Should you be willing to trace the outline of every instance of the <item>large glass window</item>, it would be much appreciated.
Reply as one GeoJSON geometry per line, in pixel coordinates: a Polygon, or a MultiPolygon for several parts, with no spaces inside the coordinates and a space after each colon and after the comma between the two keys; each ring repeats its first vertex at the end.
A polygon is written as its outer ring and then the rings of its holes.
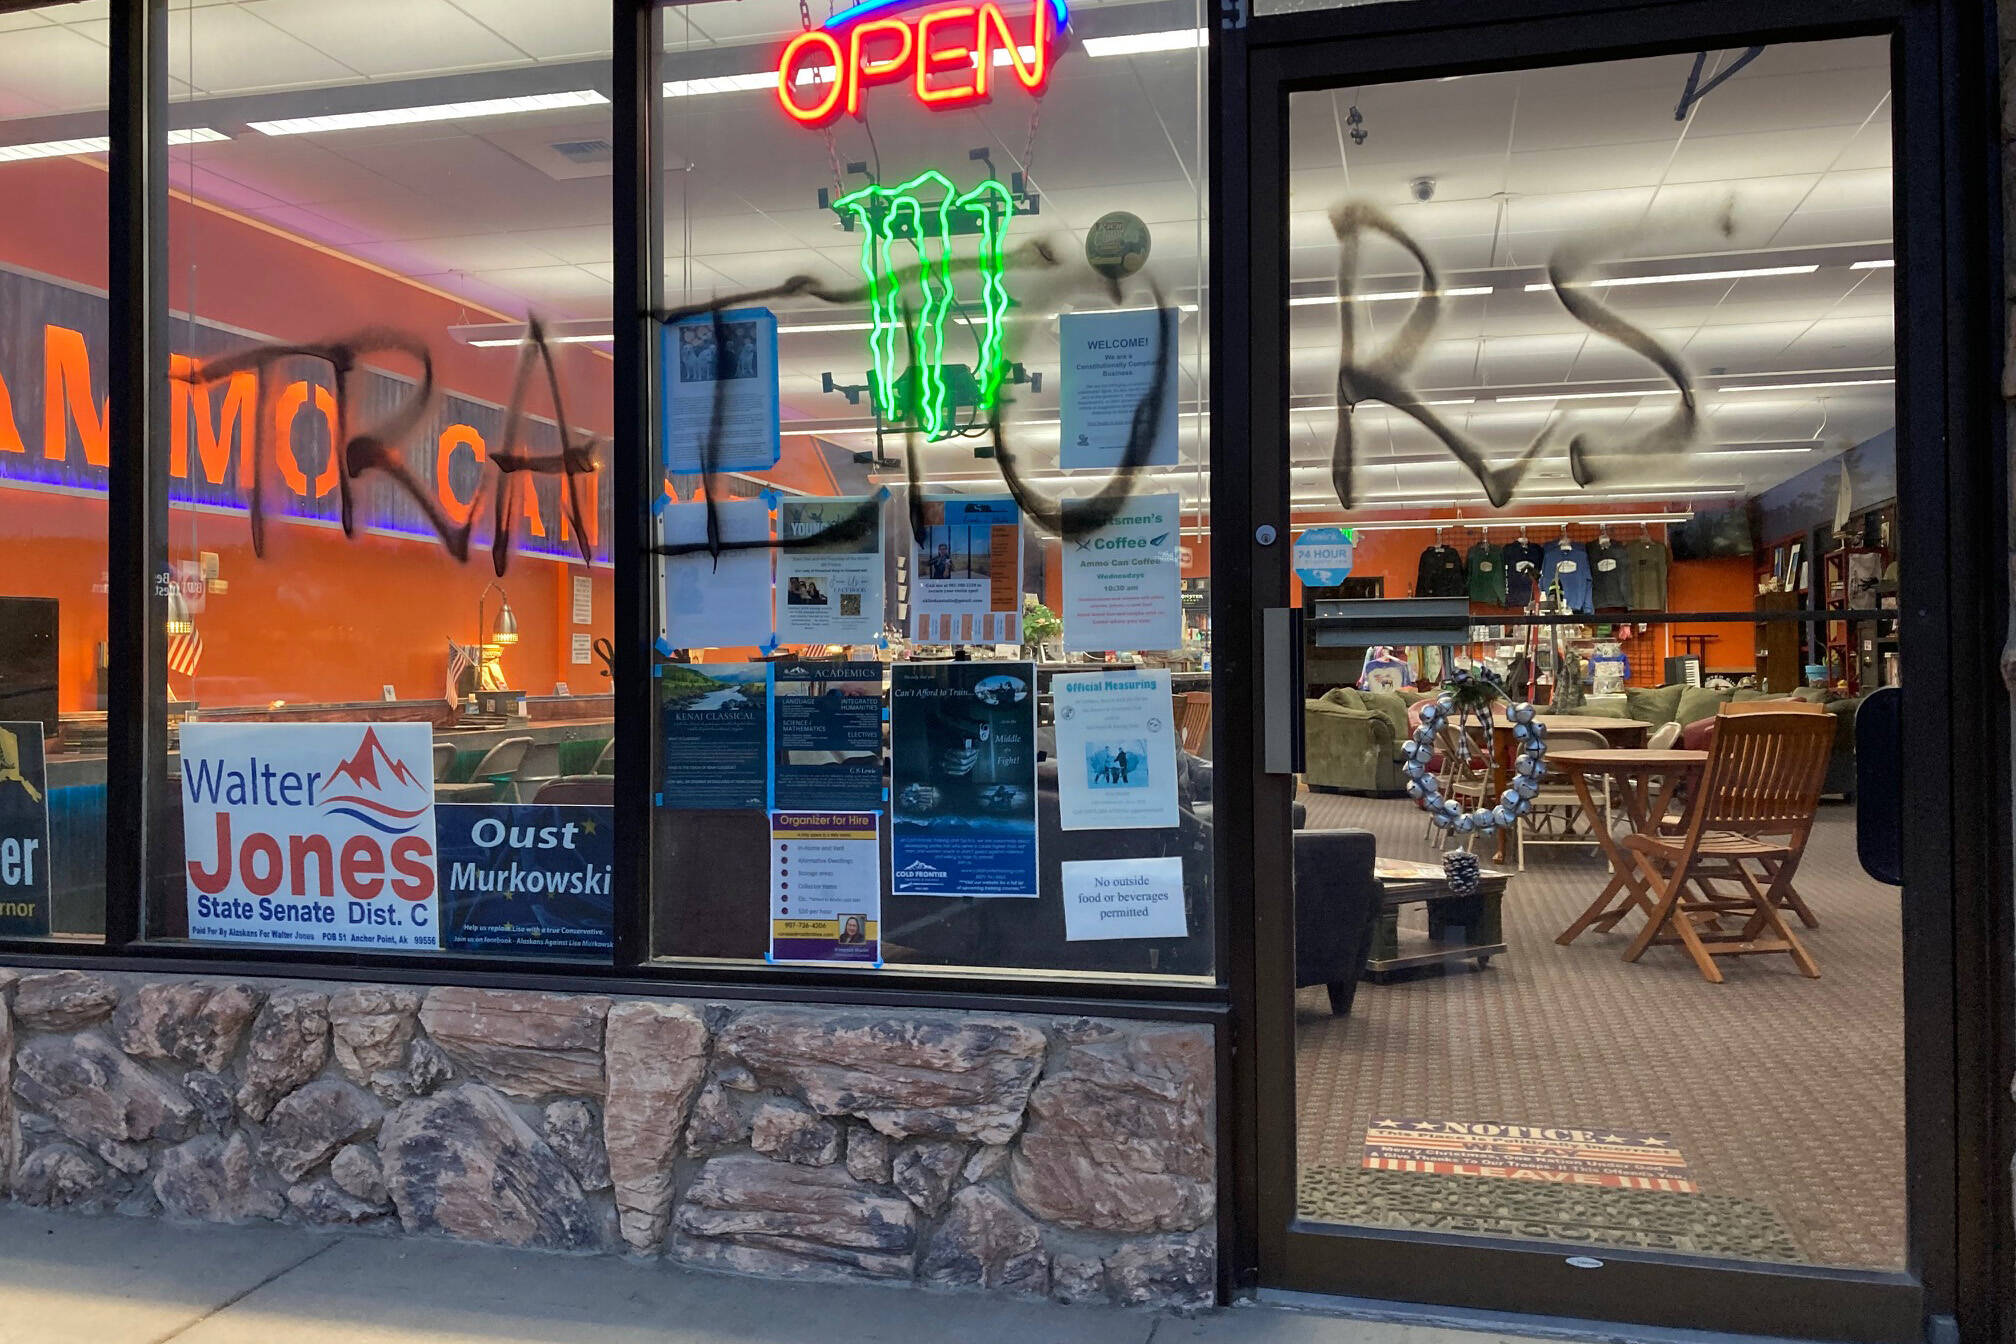
{"type": "Polygon", "coordinates": [[[54,5],[0,13],[0,192],[9,204],[0,214],[0,588],[0,937],[89,939],[103,934],[107,680],[107,487],[110,464],[123,447],[108,419],[106,130],[108,56],[102,27],[76,6],[54,5]]]}
{"type": "Polygon", "coordinates": [[[1309,1220],[1738,1260],[1891,1271],[1905,1266],[1903,935],[1899,896],[1857,863],[1855,714],[1871,693],[1900,682],[1889,42],[1872,37],[1380,84],[1291,96],[1291,381],[1296,525],[1355,529],[1353,561],[1333,585],[1309,588],[1307,828],[1357,836],[1327,872],[1297,862],[1297,1134],[1301,1215],[1309,1220]],[[1441,600],[1455,615],[1441,638],[1353,639],[1401,598],[1441,600]]]}
{"type": "Polygon", "coordinates": [[[608,957],[612,708],[610,677],[611,175],[607,5],[279,0],[258,10],[177,2],[172,9],[169,264],[174,403],[169,472],[171,776],[186,850],[151,896],[150,935],[264,945],[608,957]]]}
{"type": "Polygon", "coordinates": [[[1182,978],[1212,974],[1209,562],[1203,407],[1204,153],[1199,9],[1188,3],[839,6],[756,0],[665,12],[665,316],[661,365],[666,496],[660,514],[652,948],[666,958],[1182,978]]]}

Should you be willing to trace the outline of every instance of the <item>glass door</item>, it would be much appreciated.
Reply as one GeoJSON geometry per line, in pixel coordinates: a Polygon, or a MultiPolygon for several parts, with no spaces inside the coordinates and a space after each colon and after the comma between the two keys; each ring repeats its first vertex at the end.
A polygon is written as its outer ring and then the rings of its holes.
{"type": "Polygon", "coordinates": [[[1426,1302],[1843,1337],[1911,1337],[1921,1328],[1907,1176],[1906,939],[1899,893],[1857,862],[1856,715],[1903,680],[1899,580],[1912,539],[1900,508],[1890,37],[1847,36],[1384,79],[1255,81],[1256,137],[1282,132],[1255,167],[1254,385],[1278,452],[1255,470],[1256,518],[1286,518],[1255,579],[1280,617],[1259,636],[1272,732],[1298,731],[1301,754],[1260,763],[1291,827],[1292,977],[1261,948],[1262,1024],[1282,1073],[1260,1096],[1287,1153],[1261,1163],[1284,1188],[1262,1221],[1262,1275],[1286,1286],[1426,1302]]]}

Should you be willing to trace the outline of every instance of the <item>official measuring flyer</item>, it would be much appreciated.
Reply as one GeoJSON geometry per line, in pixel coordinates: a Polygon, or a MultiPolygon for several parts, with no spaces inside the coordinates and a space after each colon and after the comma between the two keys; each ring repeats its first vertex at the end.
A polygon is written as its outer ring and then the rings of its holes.
{"type": "Polygon", "coordinates": [[[1112,312],[1065,313],[1058,319],[1061,383],[1060,466],[1066,469],[1093,468],[1112,470],[1126,463],[1126,451],[1137,429],[1147,436],[1144,456],[1133,461],[1136,466],[1172,466],[1178,463],[1178,334],[1180,314],[1176,309],[1144,309],[1112,312]]]}
{"type": "Polygon", "coordinates": [[[1179,825],[1171,678],[1166,668],[1128,673],[1059,674],[1050,681],[1055,710],[1061,828],[1068,830],[1169,828],[1179,825]]]}
{"type": "Polygon", "coordinates": [[[884,619],[884,564],[882,546],[883,499],[878,496],[832,498],[793,498],[780,501],[778,524],[776,633],[783,645],[872,643],[882,635],[884,619]]]}
{"type": "Polygon", "coordinates": [[[539,804],[436,804],[442,911],[442,945],[450,950],[527,952],[537,955],[607,957],[613,948],[613,904],[611,891],[614,846],[613,807],[539,804]]]}
{"type": "Polygon", "coordinates": [[[895,664],[891,669],[892,891],[897,894],[1033,898],[1038,895],[1034,665],[1027,662],[927,662],[895,664]]]}
{"type": "Polygon", "coordinates": [[[768,309],[749,308],[699,315],[661,328],[664,449],[668,471],[677,475],[736,470],[763,470],[776,466],[781,454],[781,412],[777,364],[778,322],[768,309]]]}
{"type": "Polygon", "coordinates": [[[37,721],[0,723],[0,936],[32,938],[47,936],[51,931],[50,841],[43,722],[37,721]]]}
{"type": "Polygon", "coordinates": [[[780,961],[879,965],[881,869],[878,812],[776,812],[771,814],[772,854],[770,960],[780,961]]]}
{"type": "Polygon", "coordinates": [[[780,810],[882,810],[884,794],[882,766],[882,664],[875,661],[831,662],[806,660],[772,663],[771,740],[774,751],[772,806],[780,810]]]}
{"type": "Polygon", "coordinates": [[[657,666],[662,772],[658,806],[679,809],[766,809],[768,790],[768,667],[762,663],[676,663],[657,666]]]}
{"type": "Polygon", "coordinates": [[[1063,638],[1066,651],[1111,650],[1174,650],[1183,646],[1180,540],[1180,497],[1174,493],[1126,499],[1117,515],[1095,526],[1092,500],[1063,501],[1063,638]]]}
{"type": "Polygon", "coordinates": [[[1019,508],[1010,496],[987,498],[962,497],[920,501],[922,527],[914,539],[916,546],[910,592],[910,630],[914,641],[930,644],[1017,644],[1021,643],[1022,533],[1019,508]]]}
{"type": "Polygon", "coordinates": [[[659,540],[664,546],[696,548],[659,558],[660,591],[659,651],[722,647],[762,647],[772,639],[770,513],[763,500],[728,500],[710,505],[705,501],[667,504],[659,513],[659,540]],[[716,543],[741,543],[715,553],[708,548],[708,510],[715,509],[716,543]]]}
{"type": "Polygon", "coordinates": [[[431,725],[424,723],[184,723],[179,744],[190,938],[234,942],[420,948],[439,947],[439,909],[431,725]]]}

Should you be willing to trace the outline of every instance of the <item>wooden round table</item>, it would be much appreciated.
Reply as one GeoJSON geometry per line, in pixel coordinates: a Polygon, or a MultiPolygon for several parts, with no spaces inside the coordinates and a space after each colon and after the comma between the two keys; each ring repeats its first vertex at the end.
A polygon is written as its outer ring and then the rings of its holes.
{"type": "MultiPolygon", "coordinates": [[[[1649,735],[1652,726],[1639,720],[1590,715],[1556,714],[1543,712],[1536,715],[1536,721],[1547,724],[1550,733],[1562,730],[1584,730],[1599,733],[1612,748],[1641,748],[1649,735]]],[[[1511,721],[1501,715],[1493,720],[1489,787],[1484,797],[1484,806],[1491,807],[1509,786],[1519,746],[1511,721]]],[[[1495,853],[1501,862],[1508,855],[1511,836],[1501,831],[1495,853]]],[[[1549,761],[1555,760],[1550,750],[1549,761]]]]}
{"type": "MultiPolygon", "coordinates": [[[[1588,816],[1600,817],[1590,779],[1601,777],[1616,782],[1634,833],[1650,833],[1664,817],[1679,787],[1699,774],[1709,757],[1706,751],[1671,749],[1579,749],[1548,753],[1547,762],[1570,779],[1588,816]],[[1653,781],[1660,781],[1656,795],[1653,781]]],[[[1566,946],[1591,927],[1607,932],[1634,909],[1650,916],[1655,908],[1647,885],[1632,856],[1604,824],[1592,828],[1611,866],[1611,877],[1601,893],[1555,941],[1566,946]]]]}

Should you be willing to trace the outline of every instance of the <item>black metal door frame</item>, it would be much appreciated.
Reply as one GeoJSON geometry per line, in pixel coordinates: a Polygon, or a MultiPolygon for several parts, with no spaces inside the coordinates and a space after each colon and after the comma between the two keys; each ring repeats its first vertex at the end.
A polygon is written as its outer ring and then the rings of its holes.
{"type": "Polygon", "coordinates": [[[1419,0],[1251,18],[1244,0],[1220,0],[1211,52],[1213,168],[1212,346],[1214,561],[1229,617],[1218,658],[1225,744],[1262,735],[1262,613],[1288,604],[1286,161],[1288,94],[1304,89],[1842,36],[1888,34],[1893,40],[1899,456],[1903,641],[1913,661],[1905,692],[1906,741],[1946,743],[1942,762],[1909,791],[1904,828],[1909,1266],[1899,1274],[1751,1265],[1643,1252],[1603,1251],[1600,1270],[1574,1266],[1568,1249],[1543,1243],[1310,1225],[1296,1219],[1290,778],[1266,773],[1243,745],[1219,762],[1228,777],[1252,781],[1244,799],[1221,796],[1222,860],[1252,874],[1227,958],[1239,1023],[1231,1269],[1235,1284],[1458,1307],[1830,1339],[2003,1338],[2008,1258],[2007,1110],[2010,916],[2009,703],[1993,671],[2006,604],[2007,487],[1996,363],[2002,338],[1995,46],[1991,8],[1970,0],[1718,0],[1501,0],[1488,8],[1459,0],[1419,0]]]}

